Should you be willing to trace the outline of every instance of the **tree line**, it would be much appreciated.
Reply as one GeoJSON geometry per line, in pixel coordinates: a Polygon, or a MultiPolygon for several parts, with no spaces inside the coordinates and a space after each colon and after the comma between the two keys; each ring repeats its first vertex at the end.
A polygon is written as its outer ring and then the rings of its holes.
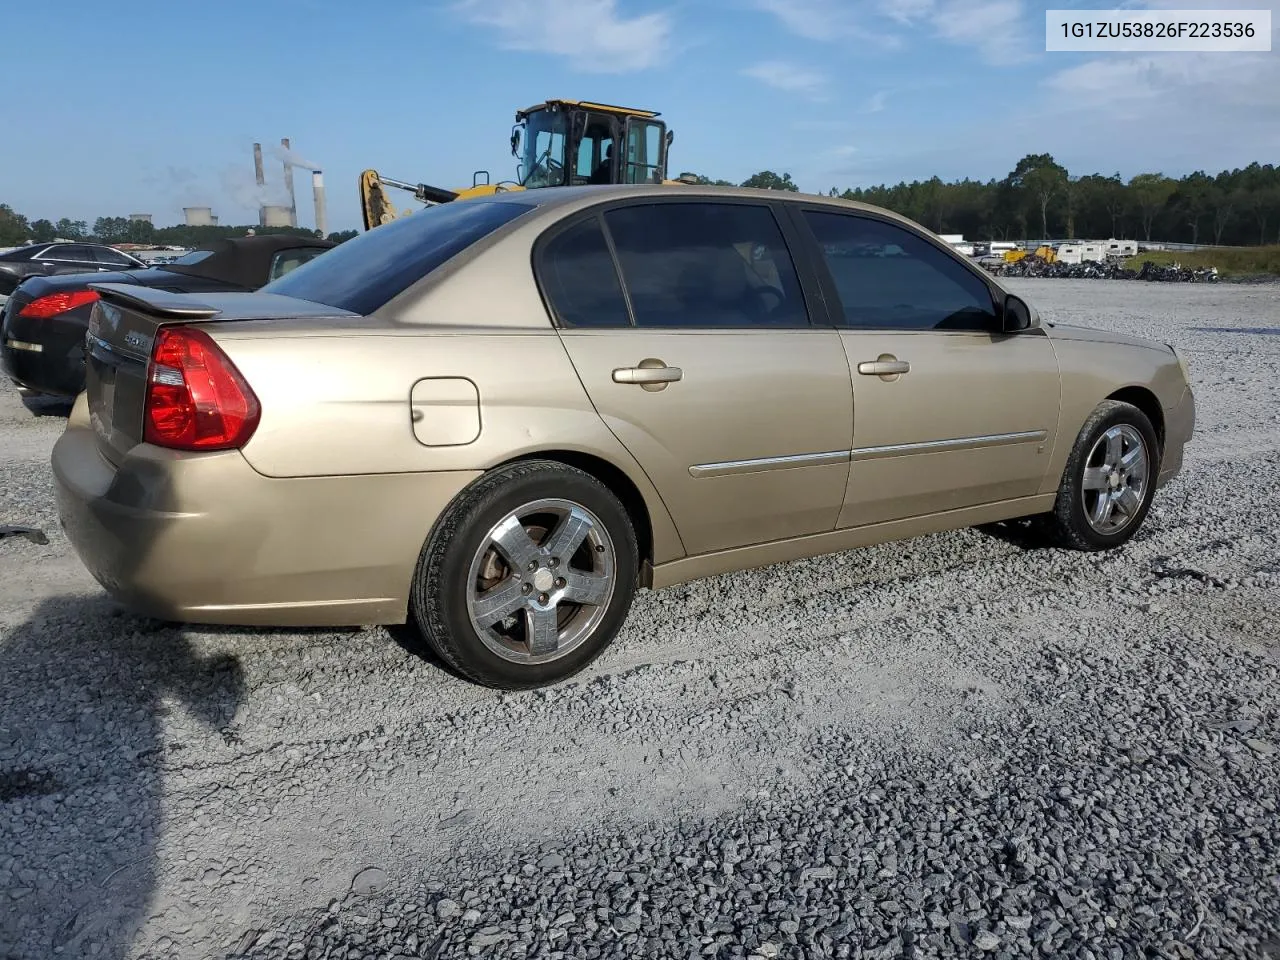
{"type": "MultiPolygon", "coordinates": [[[[1140,173],[1125,181],[1117,174],[1073,175],[1049,154],[1029,154],[1002,179],[943,182],[940,178],[840,191],[833,187],[828,194],[889,209],[916,221],[938,233],[957,233],[976,240],[1078,239],[1132,239],[1242,246],[1280,243],[1280,168],[1256,163],[1212,176],[1200,170],[1177,179],[1158,173],[1140,173]]],[[[737,185],[796,191],[791,175],[762,171],[737,185]]],[[[730,182],[690,174],[699,183],[732,186],[730,182]]]]}
{"type": "MultiPolygon", "coordinates": [[[[1003,179],[944,181],[939,178],[847,190],[830,189],[827,194],[883,207],[910,218],[939,233],[958,233],[975,240],[1018,240],[1060,238],[1132,239],[1242,246],[1280,243],[1280,167],[1255,163],[1211,176],[1201,170],[1176,179],[1157,173],[1140,173],[1125,181],[1117,174],[1073,175],[1049,154],[1028,154],[1003,179]]],[[[317,236],[304,228],[244,226],[160,226],[121,217],[97,218],[91,230],[85,220],[29,220],[0,203],[0,247],[57,238],[197,247],[219,237],[242,236],[248,231],[317,236]]],[[[692,173],[679,174],[700,184],[751,187],[799,192],[790,174],[764,170],[737,184],[692,173]]],[[[355,230],[330,233],[327,238],[338,243],[357,235],[355,230]]]]}
{"type": "MultiPolygon", "coordinates": [[[[90,228],[88,221],[63,218],[53,222],[47,219],[29,220],[6,204],[0,203],[0,247],[15,246],[30,242],[48,242],[55,239],[78,240],[108,244],[129,243],[197,248],[219,238],[245,236],[250,229],[259,235],[286,234],[309,237],[319,237],[318,231],[297,227],[265,227],[257,225],[208,225],[198,226],[178,225],[159,227],[147,221],[131,220],[125,217],[98,217],[90,228]]],[[[357,235],[357,230],[330,232],[326,238],[340,243],[357,235]]]]}

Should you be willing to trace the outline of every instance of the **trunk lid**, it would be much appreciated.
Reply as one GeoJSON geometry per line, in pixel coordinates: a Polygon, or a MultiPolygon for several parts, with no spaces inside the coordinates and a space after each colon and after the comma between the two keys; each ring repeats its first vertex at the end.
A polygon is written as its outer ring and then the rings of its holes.
{"type": "Polygon", "coordinates": [[[86,343],[86,397],[90,420],[102,454],[115,465],[142,440],[150,359],[157,331],[165,325],[237,322],[268,322],[273,319],[286,319],[355,316],[325,305],[277,295],[253,293],[183,294],[126,284],[96,283],[90,285],[102,298],[92,306],[86,343]]]}

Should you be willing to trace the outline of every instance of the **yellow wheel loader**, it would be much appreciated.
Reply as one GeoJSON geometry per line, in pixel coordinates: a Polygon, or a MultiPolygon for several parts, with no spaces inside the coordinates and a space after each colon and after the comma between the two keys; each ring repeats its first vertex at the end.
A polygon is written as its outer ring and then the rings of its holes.
{"type": "Polygon", "coordinates": [[[510,140],[512,155],[518,158],[517,180],[490,183],[488,171],[476,171],[471,187],[454,190],[390,179],[373,170],[363,170],[359,181],[365,230],[409,214],[412,210],[397,211],[387,188],[394,188],[411,193],[419,203],[431,205],[507,191],[582,184],[655,183],[681,183],[666,179],[668,149],[674,137],[656,112],[584,101],[548,100],[517,112],[510,140]]]}

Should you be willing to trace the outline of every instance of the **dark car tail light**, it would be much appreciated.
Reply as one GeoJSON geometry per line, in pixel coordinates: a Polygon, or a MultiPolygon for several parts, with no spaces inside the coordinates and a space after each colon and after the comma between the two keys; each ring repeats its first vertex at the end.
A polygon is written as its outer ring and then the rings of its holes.
{"type": "Polygon", "coordinates": [[[180,450],[209,451],[236,449],[244,445],[256,430],[260,416],[259,401],[247,382],[226,355],[206,333],[195,328],[176,326],[160,328],[156,335],[149,367],[144,416],[144,441],[157,446],[180,450]]]}
{"type": "Polygon", "coordinates": [[[97,292],[90,290],[54,293],[34,299],[20,309],[18,316],[37,319],[48,319],[81,306],[95,302],[100,298],[97,292]]]}

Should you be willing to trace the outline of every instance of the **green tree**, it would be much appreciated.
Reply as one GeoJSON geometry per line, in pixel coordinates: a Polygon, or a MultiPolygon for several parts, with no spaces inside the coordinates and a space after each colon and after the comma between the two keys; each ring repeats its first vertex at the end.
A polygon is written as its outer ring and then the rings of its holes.
{"type": "Polygon", "coordinates": [[[342,243],[347,240],[355,238],[359,233],[355,230],[345,230],[347,231],[333,232],[329,233],[326,239],[335,243],[342,243]]]}
{"type": "Polygon", "coordinates": [[[1150,241],[1152,226],[1157,216],[1165,207],[1176,190],[1176,183],[1160,173],[1146,173],[1135,175],[1129,182],[1128,191],[1139,214],[1145,240],[1150,241]]]}
{"type": "MultiPolygon", "coordinates": [[[[1049,233],[1047,222],[1049,204],[1056,194],[1060,194],[1068,172],[1049,154],[1029,154],[1021,158],[1002,183],[1005,188],[1002,199],[1003,212],[1007,218],[1018,208],[1038,210],[1042,227],[1041,238],[1047,238],[1049,233]]],[[[1025,213],[1020,212],[1014,215],[1021,221],[1025,237],[1026,218],[1025,213]]]]}
{"type": "Polygon", "coordinates": [[[1200,224],[1206,214],[1210,213],[1210,194],[1213,188],[1213,180],[1200,170],[1184,178],[1179,185],[1173,202],[1182,216],[1185,224],[1191,228],[1191,243],[1199,243],[1200,224]]]}
{"type": "Polygon", "coordinates": [[[55,230],[58,237],[63,239],[74,240],[84,239],[88,232],[86,221],[81,220],[72,220],[68,218],[60,218],[55,225],[55,230]]]}
{"type": "Polygon", "coordinates": [[[123,217],[100,217],[95,220],[93,236],[100,242],[109,244],[113,243],[126,242],[129,228],[129,221],[123,217]]]}
{"type": "Polygon", "coordinates": [[[54,240],[57,236],[56,230],[54,224],[46,219],[38,219],[30,223],[30,231],[32,240],[39,243],[46,243],[54,240]]]}
{"type": "Polygon", "coordinates": [[[8,204],[0,204],[0,246],[16,246],[22,244],[30,238],[30,229],[26,217],[18,214],[8,204]]]}
{"type": "Polygon", "coordinates": [[[1022,185],[1028,193],[1039,212],[1042,230],[1041,239],[1049,238],[1048,220],[1048,208],[1054,197],[1064,192],[1069,178],[1065,169],[1054,162],[1029,169],[1022,177],[1022,185]]]}
{"type": "Polygon", "coordinates": [[[1259,231],[1259,244],[1265,244],[1268,220],[1273,216],[1280,215],[1280,186],[1268,186],[1255,189],[1247,193],[1246,198],[1248,207],[1252,213],[1259,231]]]}
{"type": "Polygon", "coordinates": [[[753,175],[739,185],[745,188],[755,188],[798,192],[798,186],[793,181],[789,173],[784,173],[780,176],[772,171],[765,170],[753,175]]]}
{"type": "Polygon", "coordinates": [[[127,242],[143,244],[154,242],[155,230],[154,225],[150,222],[142,220],[127,220],[125,226],[125,237],[127,242]]]}

